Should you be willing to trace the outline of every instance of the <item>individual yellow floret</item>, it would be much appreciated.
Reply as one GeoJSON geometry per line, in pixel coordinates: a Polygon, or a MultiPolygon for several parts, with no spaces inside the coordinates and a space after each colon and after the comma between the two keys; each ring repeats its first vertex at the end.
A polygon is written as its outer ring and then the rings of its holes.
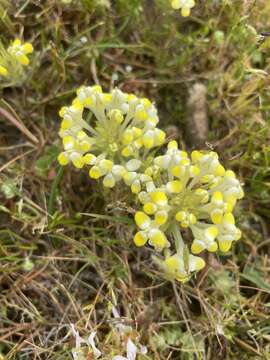
{"type": "Polygon", "coordinates": [[[26,55],[30,54],[33,52],[33,48],[32,44],[28,42],[29,43],[22,44],[21,40],[19,39],[15,39],[11,44],[7,50],[21,65],[26,66],[29,64],[29,59],[26,55]]]}
{"type": "Polygon", "coordinates": [[[171,5],[173,8],[174,9],[179,10],[177,9],[181,9],[181,14],[183,17],[187,17],[190,15],[191,9],[192,8],[195,6],[195,1],[193,0],[171,0],[171,5]]]}
{"type": "Polygon", "coordinates": [[[181,222],[185,220],[186,218],[186,212],[184,211],[180,211],[176,213],[175,218],[177,221],[181,222]]]}
{"type": "Polygon", "coordinates": [[[5,67],[0,65],[0,76],[2,76],[6,77],[8,75],[8,71],[5,67]]]}
{"type": "Polygon", "coordinates": [[[165,192],[157,190],[154,191],[150,193],[150,195],[151,198],[154,203],[160,206],[164,206],[167,205],[168,201],[168,199],[165,193],[165,192]]]}
{"type": "Polygon", "coordinates": [[[186,170],[184,166],[179,165],[175,165],[172,169],[171,172],[172,170],[172,174],[174,177],[181,178],[183,176],[184,176],[186,170]]]}
{"type": "Polygon", "coordinates": [[[220,224],[223,218],[223,211],[220,209],[214,209],[211,213],[210,215],[211,217],[212,222],[215,224],[220,224]]]}
{"type": "Polygon", "coordinates": [[[108,114],[108,115],[110,119],[118,124],[121,124],[123,122],[124,118],[123,114],[122,113],[119,109],[115,109],[111,110],[108,114]]]}
{"type": "Polygon", "coordinates": [[[104,187],[109,188],[113,188],[115,186],[116,182],[115,178],[114,177],[110,172],[109,174],[108,174],[104,177],[103,182],[104,187]]]}
{"type": "Polygon", "coordinates": [[[169,181],[166,185],[166,189],[171,193],[180,193],[182,191],[183,187],[183,186],[182,182],[178,180],[173,180],[175,181],[169,181]]]}
{"type": "Polygon", "coordinates": [[[139,180],[135,180],[131,185],[131,190],[133,194],[138,194],[141,190],[141,184],[139,180]]]}
{"type": "Polygon", "coordinates": [[[99,179],[102,175],[102,173],[99,167],[98,166],[94,166],[90,169],[89,174],[89,176],[94,179],[99,179]]]}
{"type": "Polygon", "coordinates": [[[100,161],[99,166],[101,170],[102,170],[106,173],[111,171],[113,167],[114,164],[113,161],[106,159],[104,159],[100,161]]]}
{"type": "Polygon", "coordinates": [[[174,150],[178,149],[178,146],[177,141],[173,140],[169,142],[167,146],[168,149],[176,149],[174,150]]]}
{"type": "Polygon", "coordinates": [[[149,236],[149,243],[154,247],[156,251],[162,251],[166,246],[167,248],[169,244],[167,239],[165,235],[161,230],[157,229],[154,229],[150,231],[149,236]]]}
{"type": "Polygon", "coordinates": [[[150,149],[154,146],[154,133],[150,130],[146,132],[143,136],[143,144],[145,148],[150,149]]]}
{"type": "Polygon", "coordinates": [[[83,156],[81,154],[77,153],[73,152],[75,153],[71,153],[70,158],[74,166],[75,167],[79,169],[81,169],[85,164],[83,158],[83,156]]]}
{"type": "Polygon", "coordinates": [[[125,157],[130,157],[132,155],[133,151],[132,147],[128,146],[126,147],[122,150],[121,155],[125,157]]]}
{"type": "Polygon", "coordinates": [[[214,171],[214,175],[217,176],[224,176],[225,174],[225,169],[220,163],[215,167],[214,171]]]}
{"type": "Polygon", "coordinates": [[[168,212],[164,210],[163,211],[159,211],[155,213],[155,223],[160,226],[164,225],[167,222],[168,218],[168,212]]]}
{"type": "Polygon", "coordinates": [[[144,246],[147,242],[148,239],[146,235],[141,231],[140,231],[136,233],[134,237],[134,242],[136,246],[140,247],[144,246]]]}
{"type": "Polygon", "coordinates": [[[85,155],[84,154],[83,159],[84,163],[88,165],[92,165],[94,164],[96,160],[96,156],[93,154],[89,153],[85,155]]]}
{"type": "Polygon", "coordinates": [[[25,55],[26,54],[31,54],[33,51],[33,47],[31,43],[27,42],[28,43],[24,43],[22,46],[22,49],[25,55]]]}
{"type": "Polygon", "coordinates": [[[135,221],[138,227],[143,230],[147,229],[150,226],[151,222],[151,221],[148,215],[141,211],[137,211],[135,215],[135,221]]]}
{"type": "Polygon", "coordinates": [[[123,134],[122,138],[122,142],[124,145],[128,145],[131,144],[134,138],[133,131],[131,129],[127,129],[123,134]]]}
{"type": "Polygon", "coordinates": [[[145,213],[149,215],[153,215],[157,210],[157,206],[156,204],[151,202],[146,202],[148,203],[145,203],[143,208],[145,213]]]}
{"type": "Polygon", "coordinates": [[[60,165],[63,166],[67,165],[69,163],[69,159],[66,153],[65,152],[61,152],[58,156],[58,158],[57,158],[60,165]]]}
{"type": "Polygon", "coordinates": [[[191,167],[190,165],[189,172],[189,173],[191,177],[195,177],[199,176],[201,171],[199,167],[194,165],[192,165],[191,167]]]}

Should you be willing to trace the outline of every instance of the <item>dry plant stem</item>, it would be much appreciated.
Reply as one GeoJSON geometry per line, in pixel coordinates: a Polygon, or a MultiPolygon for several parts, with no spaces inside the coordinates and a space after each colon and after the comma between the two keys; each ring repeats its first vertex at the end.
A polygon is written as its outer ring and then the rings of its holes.
{"type": "Polygon", "coordinates": [[[27,137],[28,137],[29,140],[35,144],[39,144],[39,140],[26,128],[24,124],[19,121],[6,110],[4,108],[0,107],[0,115],[1,115],[9,121],[27,137]]]}
{"type": "Polygon", "coordinates": [[[1,167],[0,168],[0,172],[1,172],[10,166],[11,164],[31,153],[35,150],[34,149],[30,149],[32,150],[29,150],[24,153],[17,156],[9,161],[1,167]]]}
{"type": "Polygon", "coordinates": [[[189,116],[187,120],[187,126],[186,124],[188,136],[192,141],[187,141],[193,146],[202,146],[207,141],[209,128],[208,118],[207,113],[206,98],[206,94],[207,90],[206,86],[200,83],[196,83],[190,90],[190,97],[188,103],[189,116]]]}
{"type": "MultiPolygon", "coordinates": [[[[172,284],[175,296],[176,296],[177,305],[185,322],[185,323],[187,330],[191,335],[192,342],[194,347],[195,350],[196,348],[196,344],[194,338],[193,338],[191,329],[189,324],[189,320],[187,318],[181,303],[181,299],[178,292],[177,285],[176,281],[172,281],[172,284]]],[[[196,353],[195,355],[198,360],[199,358],[197,354],[196,353]]]]}

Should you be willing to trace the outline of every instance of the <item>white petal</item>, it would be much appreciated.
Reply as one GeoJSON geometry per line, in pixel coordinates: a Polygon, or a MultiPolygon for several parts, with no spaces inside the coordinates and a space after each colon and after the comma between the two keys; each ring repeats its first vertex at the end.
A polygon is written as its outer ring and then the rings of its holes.
{"type": "Polygon", "coordinates": [[[130,360],[136,360],[137,351],[137,347],[136,346],[129,337],[127,344],[127,359],[130,360]]]}
{"type": "Polygon", "coordinates": [[[155,190],[156,188],[154,182],[150,181],[146,183],[146,188],[147,192],[151,192],[155,190]]]}
{"type": "Polygon", "coordinates": [[[130,171],[135,171],[139,169],[141,165],[141,161],[137,159],[133,159],[129,160],[126,164],[126,168],[130,171]]]}
{"type": "Polygon", "coordinates": [[[101,352],[97,349],[94,341],[94,337],[96,336],[96,332],[92,332],[88,338],[88,343],[92,349],[94,353],[94,356],[98,358],[99,357],[101,356],[101,352]]]}
{"type": "Polygon", "coordinates": [[[80,344],[85,341],[80,337],[79,333],[75,328],[74,324],[71,324],[71,328],[73,336],[75,337],[76,349],[79,349],[80,348],[80,344]]]}

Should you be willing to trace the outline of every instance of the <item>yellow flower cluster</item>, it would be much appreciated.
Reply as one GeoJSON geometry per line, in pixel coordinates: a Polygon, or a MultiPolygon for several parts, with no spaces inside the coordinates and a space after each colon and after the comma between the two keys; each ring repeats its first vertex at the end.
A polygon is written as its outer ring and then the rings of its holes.
{"type": "Polygon", "coordinates": [[[173,8],[174,9],[181,9],[181,15],[184,17],[188,17],[190,14],[191,10],[195,5],[195,1],[193,0],[169,0],[171,1],[171,5],[173,8]]]}
{"type": "Polygon", "coordinates": [[[22,67],[29,65],[29,59],[27,55],[31,54],[33,52],[33,48],[32,44],[28,42],[22,43],[20,39],[15,39],[6,50],[2,44],[0,44],[0,77],[10,77],[14,76],[19,78],[22,71],[22,67]]]}
{"type": "Polygon", "coordinates": [[[162,145],[165,140],[165,133],[156,127],[158,120],[157,111],[154,105],[146,98],[141,99],[133,95],[124,93],[118,89],[114,89],[111,93],[103,93],[100,86],[80,87],[77,92],[77,96],[69,107],[64,107],[59,111],[62,118],[61,127],[59,134],[63,142],[64,151],[58,155],[58,160],[61,165],[67,165],[70,161],[76,168],[89,167],[89,176],[94,179],[103,178],[103,186],[110,188],[114,187],[117,181],[123,180],[126,185],[130,186],[133,193],[139,193],[144,182],[151,180],[150,176],[138,172],[149,151],[153,148],[162,145]],[[92,121],[87,120],[90,116],[92,121]]]}
{"type": "Polygon", "coordinates": [[[30,65],[29,64],[29,59],[27,56],[27,55],[32,53],[33,51],[33,47],[31,43],[27,42],[23,44],[22,43],[19,39],[15,39],[9,47],[7,51],[21,64],[24,66],[30,65]]]}
{"type": "Polygon", "coordinates": [[[219,249],[223,252],[229,251],[233,242],[241,238],[241,232],[235,225],[233,213],[236,202],[243,197],[243,190],[233,171],[227,170],[220,164],[217,153],[213,152],[193,151],[190,157],[186,152],[179,149],[176,141],[170,141],[165,155],[155,156],[153,149],[165,143],[165,133],[157,128],[158,118],[156,107],[147,99],[142,99],[115,89],[110,93],[103,93],[100,86],[80,87],[71,106],[61,108],[60,113],[62,120],[59,134],[62,139],[64,151],[59,154],[58,161],[63,166],[71,163],[77,168],[88,167],[90,177],[94,179],[102,178],[104,187],[111,188],[119,181],[123,181],[136,196],[136,202],[141,204],[141,209],[135,213],[135,222],[138,228],[133,240],[139,248],[148,244],[159,254],[164,253],[164,259],[156,258],[168,277],[184,281],[188,280],[191,274],[202,269],[206,264],[199,255],[204,251],[214,252],[219,249]]]}
{"type": "Polygon", "coordinates": [[[229,251],[233,242],[241,238],[241,232],[235,225],[235,220],[232,213],[237,200],[242,198],[244,194],[242,188],[233,171],[227,170],[220,164],[217,153],[213,152],[207,152],[193,151],[190,158],[187,153],[178,149],[177,141],[170,141],[165,155],[154,158],[154,181],[146,184],[146,191],[138,193],[138,198],[142,205],[142,211],[138,211],[135,215],[135,221],[140,230],[135,234],[134,241],[137,246],[142,246],[148,243],[158,251],[164,250],[167,255],[164,263],[167,273],[177,273],[175,277],[184,279],[188,278],[190,272],[201,269],[204,265],[204,260],[196,256],[205,250],[213,253],[219,249],[223,252],[229,251]],[[186,233],[187,227],[193,237],[191,245],[191,251],[194,255],[188,254],[186,267],[183,262],[185,245],[182,235],[186,233]],[[173,256],[168,249],[172,244],[170,240],[174,240],[177,253],[173,256]]]}

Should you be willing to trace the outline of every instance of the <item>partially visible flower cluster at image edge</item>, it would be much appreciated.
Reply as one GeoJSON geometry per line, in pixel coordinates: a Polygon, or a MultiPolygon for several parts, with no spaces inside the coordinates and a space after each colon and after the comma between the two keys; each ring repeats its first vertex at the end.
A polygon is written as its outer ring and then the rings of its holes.
{"type": "Polygon", "coordinates": [[[2,44],[0,44],[0,77],[7,77],[13,73],[20,71],[24,67],[29,65],[29,60],[28,55],[33,52],[33,48],[32,44],[28,42],[22,43],[20,39],[15,39],[6,50],[2,44]]]}
{"type": "Polygon", "coordinates": [[[62,139],[64,151],[59,154],[58,161],[63,166],[71,163],[77,168],[87,167],[90,178],[101,179],[105,188],[112,188],[121,180],[134,194],[138,208],[134,218],[138,229],[134,237],[135,244],[139,247],[150,245],[158,256],[154,256],[155,261],[170,279],[176,279],[183,282],[188,280],[192,273],[204,269],[205,261],[200,255],[205,251],[212,252],[218,251],[229,252],[233,242],[241,238],[241,231],[236,227],[233,213],[237,200],[241,199],[244,195],[241,185],[234,172],[226,169],[221,165],[217,153],[210,151],[194,151],[190,154],[179,149],[176,141],[170,141],[167,145],[167,151],[162,155],[157,155],[157,147],[161,147],[165,142],[166,134],[157,127],[159,120],[155,106],[147,98],[139,98],[132,94],[127,94],[116,88],[110,93],[103,93],[101,87],[97,86],[79,88],[71,106],[61,108],[60,113],[62,120],[59,134],[62,139]]]}
{"type": "Polygon", "coordinates": [[[181,10],[181,14],[183,17],[187,17],[190,16],[191,10],[195,5],[195,0],[170,0],[172,8],[176,10],[181,10]]]}

